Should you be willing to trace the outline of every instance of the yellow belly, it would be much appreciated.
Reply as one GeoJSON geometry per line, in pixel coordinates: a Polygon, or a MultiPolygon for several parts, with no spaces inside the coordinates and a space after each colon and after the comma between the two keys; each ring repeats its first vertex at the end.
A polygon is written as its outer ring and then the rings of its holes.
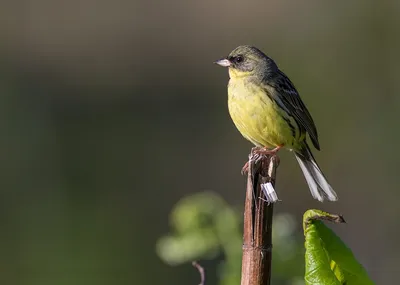
{"type": "Polygon", "coordinates": [[[265,91],[253,83],[240,79],[230,80],[228,87],[228,106],[231,117],[235,125],[242,135],[256,146],[272,148],[281,145],[292,148],[294,141],[293,132],[289,125],[282,116],[279,107],[264,93],[265,91]]]}

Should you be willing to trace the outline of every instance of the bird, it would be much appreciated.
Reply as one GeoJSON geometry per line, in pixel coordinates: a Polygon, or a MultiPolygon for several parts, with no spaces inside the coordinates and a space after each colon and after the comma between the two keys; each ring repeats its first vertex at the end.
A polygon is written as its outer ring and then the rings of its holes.
{"type": "MultiPolygon", "coordinates": [[[[317,130],[311,115],[299,95],[294,85],[286,75],[278,67],[274,60],[254,46],[243,45],[236,48],[226,57],[214,62],[220,66],[227,67],[229,71],[228,94],[228,108],[232,121],[243,137],[256,146],[261,154],[275,154],[282,148],[287,149],[293,152],[300,166],[313,197],[321,202],[325,200],[332,201],[337,201],[339,197],[328,182],[317,163],[307,141],[307,135],[316,149],[320,150],[317,130]]],[[[247,171],[246,164],[243,170],[247,171]]]]}

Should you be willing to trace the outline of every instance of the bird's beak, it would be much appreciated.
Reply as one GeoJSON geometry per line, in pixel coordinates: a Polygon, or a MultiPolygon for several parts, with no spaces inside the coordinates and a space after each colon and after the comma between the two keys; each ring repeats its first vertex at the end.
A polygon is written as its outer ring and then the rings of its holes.
{"type": "Polygon", "coordinates": [[[228,59],[224,58],[219,60],[218,60],[215,62],[214,63],[219,65],[223,67],[227,67],[231,66],[231,62],[228,59]]]}

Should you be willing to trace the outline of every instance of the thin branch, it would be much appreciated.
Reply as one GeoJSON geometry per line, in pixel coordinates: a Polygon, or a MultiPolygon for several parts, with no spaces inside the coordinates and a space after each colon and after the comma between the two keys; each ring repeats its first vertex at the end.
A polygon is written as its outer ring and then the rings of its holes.
{"type": "Polygon", "coordinates": [[[198,285],[205,285],[205,271],[203,267],[198,263],[195,261],[193,261],[192,264],[199,272],[201,280],[200,284],[198,285]]]}

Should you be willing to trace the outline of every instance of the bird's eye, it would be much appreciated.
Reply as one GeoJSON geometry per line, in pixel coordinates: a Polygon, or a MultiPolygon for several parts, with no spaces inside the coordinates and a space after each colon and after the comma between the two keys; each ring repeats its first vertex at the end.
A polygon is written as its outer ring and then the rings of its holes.
{"type": "Polygon", "coordinates": [[[243,56],[242,56],[238,55],[240,56],[235,57],[235,62],[238,63],[245,61],[244,60],[243,56]]]}

